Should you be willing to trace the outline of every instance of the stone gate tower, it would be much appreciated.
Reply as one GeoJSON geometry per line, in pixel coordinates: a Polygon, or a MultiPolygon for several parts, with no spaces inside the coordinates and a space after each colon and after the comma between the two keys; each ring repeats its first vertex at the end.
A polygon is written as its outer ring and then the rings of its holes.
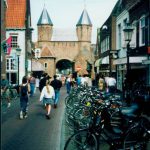
{"type": "Polygon", "coordinates": [[[91,62],[91,38],[92,28],[92,24],[89,16],[86,10],[87,9],[84,9],[81,15],[77,24],[76,25],[76,30],[78,39],[79,51],[79,52],[75,60],[76,60],[76,62],[75,67],[76,67],[80,66],[80,68],[82,63],[82,68],[87,69],[87,62],[91,62]]]}
{"type": "Polygon", "coordinates": [[[77,35],[79,43],[80,42],[87,42],[91,43],[91,39],[92,25],[91,21],[86,10],[87,9],[84,9],[78,22],[76,26],[77,35]]]}
{"type": "Polygon", "coordinates": [[[70,62],[72,65],[74,72],[79,66],[81,69],[79,74],[83,74],[87,73],[87,66],[88,64],[92,64],[92,54],[93,54],[91,50],[91,40],[92,24],[86,9],[84,9],[76,25],[76,30],[70,32],[69,28],[65,31],[61,32],[61,31],[54,28],[52,22],[46,9],[44,8],[39,19],[37,24],[38,30],[38,40],[35,44],[37,48],[41,49],[40,54],[40,59],[38,59],[38,63],[39,62],[43,65],[44,69],[43,71],[47,72],[50,76],[53,76],[56,72],[56,64],[66,60],[70,62]]]}
{"type": "Polygon", "coordinates": [[[52,36],[53,28],[53,24],[50,18],[46,9],[47,8],[44,8],[39,19],[37,24],[38,28],[38,41],[44,42],[45,41],[50,41],[52,36]]]}

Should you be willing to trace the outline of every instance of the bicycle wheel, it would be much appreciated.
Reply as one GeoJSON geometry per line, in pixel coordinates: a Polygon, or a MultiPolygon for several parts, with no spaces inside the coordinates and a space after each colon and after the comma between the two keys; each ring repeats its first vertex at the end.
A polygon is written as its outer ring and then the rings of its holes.
{"type": "Polygon", "coordinates": [[[84,108],[82,107],[80,108],[75,112],[74,117],[77,122],[78,122],[80,130],[81,129],[86,129],[88,127],[91,120],[91,118],[90,111],[86,112],[84,108]]]}
{"type": "Polygon", "coordinates": [[[123,145],[123,149],[126,150],[149,150],[147,149],[149,142],[149,137],[145,136],[146,132],[145,134],[144,128],[143,128],[139,126],[134,126],[136,127],[131,128],[127,133],[124,140],[123,145]]]}
{"type": "Polygon", "coordinates": [[[16,99],[17,99],[18,94],[16,89],[11,89],[10,96],[13,97],[11,98],[15,100],[16,99]]]}
{"type": "Polygon", "coordinates": [[[1,106],[2,108],[5,107],[3,108],[7,107],[7,103],[6,99],[7,99],[6,93],[2,93],[1,98],[1,106]]]}
{"type": "Polygon", "coordinates": [[[94,134],[92,134],[89,132],[87,131],[89,130],[83,130],[79,131],[71,136],[66,142],[65,145],[64,150],[98,150],[99,148],[98,142],[94,134]]]}

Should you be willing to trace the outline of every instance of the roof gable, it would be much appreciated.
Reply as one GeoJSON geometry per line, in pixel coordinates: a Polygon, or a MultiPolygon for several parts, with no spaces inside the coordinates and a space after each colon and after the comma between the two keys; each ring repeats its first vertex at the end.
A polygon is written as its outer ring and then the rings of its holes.
{"type": "Polygon", "coordinates": [[[6,10],[6,28],[25,28],[25,24],[26,10],[26,0],[7,0],[8,6],[8,8],[6,10]]]}
{"type": "Polygon", "coordinates": [[[46,46],[43,48],[42,47],[41,57],[54,57],[54,55],[50,49],[46,46]]]}

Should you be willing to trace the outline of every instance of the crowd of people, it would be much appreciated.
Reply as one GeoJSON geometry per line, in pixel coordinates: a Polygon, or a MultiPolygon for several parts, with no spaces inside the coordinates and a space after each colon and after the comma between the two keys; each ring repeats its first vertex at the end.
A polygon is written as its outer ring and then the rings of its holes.
{"type": "Polygon", "coordinates": [[[99,77],[98,82],[98,86],[100,90],[108,92],[114,92],[116,89],[116,80],[113,76],[105,77],[102,75],[100,76],[99,77]]]}
{"type": "MultiPolygon", "coordinates": [[[[39,78],[38,76],[36,77],[35,78],[33,74],[30,75],[30,77],[25,76],[22,78],[22,82],[19,86],[20,104],[20,119],[26,118],[27,116],[29,101],[29,97],[33,97],[36,90],[39,90],[40,92],[40,96],[39,101],[43,101],[42,102],[44,109],[45,107],[46,113],[45,115],[47,119],[50,119],[50,114],[52,105],[53,106],[55,110],[56,109],[58,105],[60,97],[60,91],[61,87],[65,85],[67,94],[69,94],[71,90],[74,86],[85,85],[83,86],[98,86],[100,90],[112,92],[116,89],[116,80],[115,78],[111,76],[109,77],[105,77],[102,75],[97,78],[95,84],[93,85],[92,79],[91,79],[89,75],[85,74],[86,75],[70,74],[65,77],[64,81],[61,81],[61,79],[57,78],[57,74],[52,77],[50,77],[47,73],[43,73],[41,77],[39,78]]],[[[7,89],[8,83],[5,77],[3,76],[1,83],[2,89],[5,90],[7,89]]],[[[10,107],[10,102],[8,98],[8,107],[10,107]]]]}
{"type": "Polygon", "coordinates": [[[81,85],[88,86],[95,86],[99,87],[99,89],[104,91],[105,90],[107,92],[114,92],[116,89],[116,79],[111,75],[107,77],[108,76],[104,77],[101,73],[101,75],[99,74],[95,80],[96,81],[92,81],[92,80],[89,75],[85,74],[81,76],[82,75],[77,75],[77,76],[75,79],[72,74],[71,74],[67,76],[66,79],[66,85],[67,93],[69,94],[72,87],[81,85]]]}
{"type": "Polygon", "coordinates": [[[20,100],[20,119],[26,118],[27,117],[28,107],[28,103],[29,97],[33,97],[36,90],[37,89],[39,89],[40,93],[40,96],[39,101],[42,101],[43,107],[45,108],[46,112],[45,117],[47,118],[45,119],[50,119],[51,108],[53,104],[54,108],[57,108],[57,105],[59,101],[60,93],[60,89],[62,86],[62,82],[59,80],[58,80],[56,75],[54,75],[53,80],[47,73],[43,73],[40,79],[38,78],[39,77],[35,78],[32,73],[28,79],[25,75],[22,80],[22,84],[19,86],[20,100]]]}

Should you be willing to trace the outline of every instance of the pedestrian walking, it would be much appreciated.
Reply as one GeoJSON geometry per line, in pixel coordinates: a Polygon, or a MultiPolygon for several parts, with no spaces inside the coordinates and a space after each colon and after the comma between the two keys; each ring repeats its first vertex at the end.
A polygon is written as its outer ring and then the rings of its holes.
{"type": "Polygon", "coordinates": [[[44,105],[45,103],[46,109],[46,115],[45,115],[47,119],[50,119],[51,106],[54,102],[55,96],[54,88],[50,85],[50,81],[48,80],[46,80],[46,86],[44,86],[44,88],[42,90],[40,98],[40,101],[43,101],[44,105]]]}
{"type": "Polygon", "coordinates": [[[32,75],[34,74],[31,74],[30,81],[30,91],[31,89],[30,94],[30,96],[31,98],[34,94],[36,81],[34,76],[32,75]]]}
{"type": "Polygon", "coordinates": [[[46,84],[47,76],[47,75],[48,74],[44,73],[43,74],[40,80],[39,85],[39,89],[41,93],[43,88],[46,84]]]}
{"type": "Polygon", "coordinates": [[[92,85],[92,80],[89,74],[87,76],[86,74],[85,81],[86,79],[87,86],[91,87],[92,85]]]}
{"type": "Polygon", "coordinates": [[[54,75],[54,80],[51,81],[51,85],[54,89],[55,93],[54,106],[54,108],[57,108],[57,105],[59,101],[60,93],[60,89],[62,86],[62,82],[59,80],[58,80],[56,75],[54,75]]]}
{"type": "Polygon", "coordinates": [[[86,78],[87,80],[86,75],[85,73],[83,76],[82,74],[81,81],[81,85],[86,86],[87,86],[87,82],[86,78]]]}
{"type": "Polygon", "coordinates": [[[69,94],[71,89],[71,75],[68,75],[66,78],[66,84],[67,94],[69,94]]]}
{"type": "Polygon", "coordinates": [[[38,77],[38,75],[35,80],[36,89],[37,88],[39,88],[39,81],[40,81],[38,77]]]}
{"type": "Polygon", "coordinates": [[[100,91],[106,91],[106,85],[103,75],[101,75],[98,82],[98,86],[100,91]]]}
{"type": "Polygon", "coordinates": [[[26,76],[24,76],[22,80],[22,83],[19,88],[20,98],[20,119],[27,118],[27,113],[28,107],[27,109],[28,105],[28,95],[30,92],[30,86],[28,82],[26,81],[28,81],[26,76]]]}
{"type": "Polygon", "coordinates": [[[81,75],[78,75],[77,78],[77,84],[78,86],[81,85],[81,75]]]}
{"type": "Polygon", "coordinates": [[[116,88],[116,80],[112,75],[107,79],[107,83],[108,91],[111,93],[115,92],[116,88]]]}

